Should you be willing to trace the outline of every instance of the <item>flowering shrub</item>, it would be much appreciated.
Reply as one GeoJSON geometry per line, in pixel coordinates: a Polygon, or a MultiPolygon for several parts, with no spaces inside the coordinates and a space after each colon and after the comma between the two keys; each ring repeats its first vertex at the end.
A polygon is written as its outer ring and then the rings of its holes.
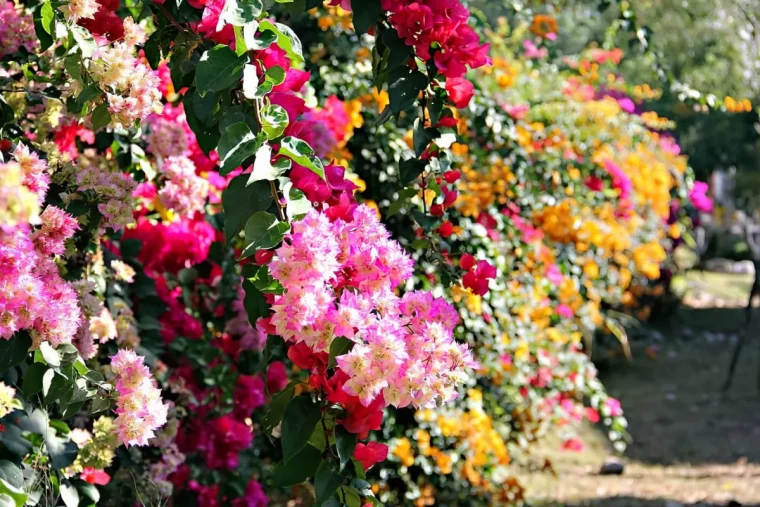
{"type": "MultiPolygon", "coordinates": [[[[634,284],[659,278],[673,198],[686,199],[690,173],[674,142],[654,130],[667,122],[649,113],[636,114],[640,103],[619,80],[598,78],[623,55],[596,50],[558,66],[544,62],[558,29],[551,19],[533,21],[534,39],[510,41],[523,55],[483,42],[461,2],[388,0],[352,6],[348,1],[286,3],[232,0],[185,2],[87,0],[45,1],[0,9],[0,59],[3,90],[0,102],[0,458],[0,498],[17,504],[118,505],[148,504],[261,506],[303,496],[316,505],[417,502],[518,503],[523,493],[508,467],[515,449],[530,445],[554,423],[564,428],[568,450],[579,447],[568,422],[603,421],[618,449],[624,448],[625,422],[619,402],[607,396],[583,347],[601,328],[620,329],[607,311],[629,302],[634,284]]],[[[690,196],[695,206],[706,206],[708,198],[697,185],[690,196]]]]}

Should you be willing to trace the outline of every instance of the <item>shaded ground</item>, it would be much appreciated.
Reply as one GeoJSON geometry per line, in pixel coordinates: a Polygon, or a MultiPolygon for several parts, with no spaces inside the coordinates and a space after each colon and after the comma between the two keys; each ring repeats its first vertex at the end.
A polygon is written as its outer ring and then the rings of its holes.
{"type": "MultiPolygon", "coordinates": [[[[650,339],[634,345],[634,361],[630,364],[615,358],[600,369],[608,392],[622,400],[633,440],[625,455],[626,468],[623,476],[598,476],[599,466],[610,453],[605,437],[598,429],[587,427],[582,430],[587,449],[581,453],[559,452],[559,438],[547,442],[537,454],[550,459],[557,474],[521,472],[532,505],[569,505],[655,507],[676,507],[682,505],[727,506],[732,501],[745,505],[760,505],[760,391],[757,384],[760,371],[760,309],[756,311],[753,325],[748,332],[748,345],[742,353],[732,388],[725,396],[721,392],[734,344],[743,331],[744,311],[731,308],[706,309],[685,308],[680,311],[678,323],[666,330],[650,332],[650,339]]],[[[730,275],[730,280],[712,279],[711,284],[720,283],[720,296],[735,295],[737,301],[746,299],[747,283],[730,275]]]]}

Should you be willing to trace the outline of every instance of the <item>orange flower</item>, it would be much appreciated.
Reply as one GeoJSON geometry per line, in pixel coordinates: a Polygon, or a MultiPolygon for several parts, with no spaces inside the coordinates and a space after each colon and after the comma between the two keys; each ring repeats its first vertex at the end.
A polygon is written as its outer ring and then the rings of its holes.
{"type": "Polygon", "coordinates": [[[558,34],[558,24],[556,19],[552,16],[539,14],[534,17],[529,30],[536,35],[542,37],[546,37],[549,33],[558,34]]]}

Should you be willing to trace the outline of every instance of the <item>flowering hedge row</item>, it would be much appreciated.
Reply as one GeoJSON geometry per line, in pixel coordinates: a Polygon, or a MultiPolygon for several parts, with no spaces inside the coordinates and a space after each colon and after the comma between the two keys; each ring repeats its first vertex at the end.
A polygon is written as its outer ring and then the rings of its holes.
{"type": "Polygon", "coordinates": [[[625,303],[635,282],[658,278],[672,198],[685,198],[689,171],[672,142],[648,129],[654,119],[636,114],[622,82],[600,80],[601,67],[620,55],[598,51],[559,66],[543,62],[552,36],[537,22],[519,55],[497,44],[491,54],[460,2],[384,0],[350,11],[351,2],[179,1],[49,0],[5,5],[0,12],[0,219],[0,500],[13,504],[117,505],[150,504],[258,506],[302,496],[319,505],[444,501],[517,502],[523,494],[507,468],[512,453],[536,439],[553,423],[603,419],[619,447],[626,432],[620,405],[605,394],[580,343],[606,325],[618,329],[605,311],[625,303]]]}

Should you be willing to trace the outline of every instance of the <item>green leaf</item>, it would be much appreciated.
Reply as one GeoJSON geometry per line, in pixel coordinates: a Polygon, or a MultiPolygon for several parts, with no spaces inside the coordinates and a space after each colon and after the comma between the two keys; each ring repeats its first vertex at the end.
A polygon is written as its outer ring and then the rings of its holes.
{"type": "Polygon", "coordinates": [[[303,140],[290,136],[282,139],[279,154],[288,157],[296,163],[310,169],[321,178],[325,178],[323,165],[321,160],[314,155],[314,150],[303,140]]]}
{"type": "Polygon", "coordinates": [[[258,318],[265,317],[269,314],[269,307],[263,294],[254,284],[247,280],[245,280],[242,285],[245,292],[244,303],[244,308],[248,316],[249,321],[254,328],[258,318]]]}
{"type": "Polygon", "coordinates": [[[343,337],[339,337],[334,339],[330,346],[329,351],[329,355],[328,368],[333,368],[337,365],[336,358],[347,353],[352,349],[354,345],[353,341],[347,338],[343,337]]]}
{"type": "Polygon", "coordinates": [[[419,92],[423,90],[427,87],[428,83],[427,77],[419,71],[413,71],[407,67],[403,66],[390,72],[389,79],[389,99],[391,109],[396,117],[401,112],[411,107],[417,99],[419,92]]]}
{"type": "Polygon", "coordinates": [[[260,267],[259,268],[254,277],[250,278],[250,280],[261,292],[265,293],[269,292],[276,293],[281,293],[282,287],[279,282],[274,279],[269,271],[269,267],[265,265],[260,267]]]}
{"type": "Polygon", "coordinates": [[[315,507],[323,505],[335,492],[340,485],[344,482],[345,478],[336,468],[336,463],[332,461],[322,461],[315,474],[315,486],[316,500],[315,507]]]}
{"type": "Polygon", "coordinates": [[[348,487],[343,487],[342,490],[343,495],[344,503],[346,507],[361,507],[362,504],[360,495],[356,489],[348,487]]]}
{"type": "Polygon", "coordinates": [[[81,52],[83,58],[91,58],[98,46],[89,32],[89,31],[82,27],[77,25],[70,26],[70,32],[81,52]]]}
{"type": "Polygon", "coordinates": [[[335,435],[336,445],[340,462],[340,470],[342,471],[347,463],[352,459],[357,442],[357,435],[349,432],[343,427],[343,426],[339,425],[335,427],[335,435]]]}
{"type": "Polygon", "coordinates": [[[23,388],[22,390],[24,395],[27,399],[43,390],[43,376],[48,370],[47,366],[42,363],[34,363],[26,370],[23,376],[23,388]]]}
{"type": "Polygon", "coordinates": [[[45,362],[51,367],[56,368],[61,366],[61,356],[52,346],[49,342],[41,342],[39,349],[45,362]]]}
{"type": "Polygon", "coordinates": [[[216,149],[220,138],[220,129],[216,126],[208,126],[198,117],[194,109],[193,100],[193,94],[186,93],[183,98],[182,102],[185,110],[187,122],[196,136],[199,145],[203,151],[207,154],[216,149]]]}
{"type": "Polygon", "coordinates": [[[273,481],[275,486],[282,487],[290,487],[305,482],[309,477],[313,477],[321,461],[321,452],[311,445],[307,445],[288,462],[281,461],[274,470],[273,475],[273,481]]]}
{"type": "Polygon", "coordinates": [[[246,159],[255,155],[263,140],[257,137],[246,123],[236,123],[229,126],[222,134],[218,147],[218,151],[220,159],[220,165],[219,174],[223,176],[228,174],[235,169],[243,164],[246,159]]]}
{"type": "MultiPolygon", "coordinates": [[[[248,49],[243,30],[243,28],[239,26],[234,26],[235,44],[235,50],[237,55],[242,55],[246,53],[248,49]]],[[[244,83],[245,81],[245,72],[244,74],[244,83]]]]}
{"type": "Polygon", "coordinates": [[[266,77],[272,84],[276,86],[283,83],[286,77],[286,73],[282,67],[277,65],[275,65],[266,70],[266,77]]]}
{"type": "Polygon", "coordinates": [[[311,436],[308,441],[309,445],[314,447],[320,451],[320,453],[324,451],[328,441],[325,430],[322,426],[318,424],[315,428],[311,436]]]}
{"type": "Polygon", "coordinates": [[[245,105],[237,105],[231,107],[224,112],[219,122],[219,132],[222,133],[226,131],[230,126],[236,123],[246,123],[252,131],[256,131],[258,127],[254,115],[253,108],[245,105]]]}
{"type": "Polygon", "coordinates": [[[43,374],[42,383],[43,386],[42,390],[45,403],[49,404],[54,402],[63,396],[71,387],[71,383],[67,377],[50,368],[43,374]]]}
{"type": "Polygon", "coordinates": [[[282,135],[289,122],[287,111],[281,106],[273,104],[269,104],[262,109],[261,114],[262,130],[270,140],[276,139],[282,135]]]}
{"type": "Polygon", "coordinates": [[[78,507],[80,499],[77,489],[68,481],[64,480],[60,486],[60,494],[62,499],[67,507],[78,507]]]}
{"type": "Polygon", "coordinates": [[[272,202],[272,195],[268,183],[263,181],[250,184],[246,184],[247,175],[239,175],[232,180],[222,194],[222,200],[225,218],[224,227],[225,236],[228,243],[241,231],[249,218],[255,213],[268,209],[272,202]]]}
{"type": "Polygon", "coordinates": [[[367,33],[370,27],[376,23],[382,14],[382,10],[381,3],[376,1],[351,0],[353,22],[356,33],[361,34],[367,33]]]}
{"type": "Polygon", "coordinates": [[[420,128],[420,122],[418,118],[415,123],[415,127],[413,131],[413,144],[415,152],[418,157],[423,153],[433,139],[437,137],[439,133],[437,129],[431,128],[420,128]]]}
{"type": "Polygon", "coordinates": [[[286,172],[291,166],[290,160],[283,158],[278,159],[274,164],[271,160],[272,150],[270,145],[266,143],[260,147],[256,154],[252,171],[246,184],[250,186],[253,182],[260,181],[273,181],[286,172]]]}
{"type": "Polygon", "coordinates": [[[232,49],[225,45],[218,45],[202,55],[196,69],[195,82],[199,92],[203,95],[209,91],[218,92],[231,87],[239,82],[243,75],[244,67],[250,61],[247,54],[238,56],[232,49]]]}
{"type": "Polygon", "coordinates": [[[289,461],[306,445],[316,426],[320,421],[322,417],[322,413],[318,405],[312,400],[309,395],[295,397],[289,402],[285,408],[282,423],[282,441],[283,457],[285,462],[289,461]]]}
{"type": "Polygon", "coordinates": [[[27,331],[18,331],[9,340],[0,339],[0,374],[4,373],[5,371],[22,363],[27,358],[28,352],[32,345],[32,340],[27,331]]]}
{"type": "Polygon", "coordinates": [[[66,367],[74,364],[79,356],[78,351],[74,345],[68,344],[61,344],[55,349],[61,357],[61,366],[66,367]]]}
{"type": "Polygon", "coordinates": [[[54,469],[58,470],[66,468],[74,462],[77,456],[78,448],[74,442],[57,437],[57,436],[48,434],[48,435],[45,441],[48,452],[51,458],[51,463],[54,469]]]}
{"type": "Polygon", "coordinates": [[[61,417],[64,421],[76,415],[80,411],[84,404],[83,400],[75,403],[69,403],[62,412],[61,417]]]}
{"type": "Polygon", "coordinates": [[[220,30],[225,24],[229,24],[241,27],[250,22],[254,21],[261,15],[263,8],[261,0],[226,0],[218,21],[216,29],[220,30]]]}
{"type": "Polygon", "coordinates": [[[102,397],[95,397],[92,402],[91,408],[89,413],[93,414],[109,409],[111,405],[110,399],[102,397]]]}
{"type": "Polygon", "coordinates": [[[22,472],[20,468],[8,460],[0,460],[0,478],[10,485],[17,488],[22,489],[24,484],[24,480],[22,472]]]}
{"type": "Polygon", "coordinates": [[[260,22],[259,28],[262,32],[269,31],[273,32],[276,36],[276,41],[279,47],[284,50],[292,62],[297,63],[304,63],[302,45],[299,39],[293,30],[289,27],[280,23],[273,23],[267,19],[260,22]]]}
{"type": "Polygon", "coordinates": [[[427,165],[426,161],[414,158],[402,161],[399,166],[399,170],[400,184],[407,185],[415,181],[425,169],[427,165]]]}
{"type": "Polygon", "coordinates": [[[100,499],[100,495],[98,489],[93,485],[82,481],[77,484],[77,489],[83,493],[84,495],[95,503],[97,503],[100,499]]]}
{"type": "Polygon", "coordinates": [[[20,489],[15,487],[3,479],[0,479],[0,504],[4,507],[6,505],[18,507],[24,507],[27,500],[27,495],[20,489]]]}
{"type": "Polygon", "coordinates": [[[246,223],[245,228],[245,248],[240,257],[241,260],[253,254],[260,249],[268,249],[277,246],[282,240],[285,234],[289,229],[289,223],[278,221],[276,217],[270,213],[263,211],[255,213],[246,223]]]}
{"type": "Polygon", "coordinates": [[[51,36],[55,36],[55,16],[53,8],[52,3],[48,1],[43,4],[40,10],[41,21],[42,27],[46,33],[50,34],[51,36]]]}
{"type": "Polygon", "coordinates": [[[435,217],[426,214],[417,209],[413,209],[412,212],[414,218],[417,223],[422,227],[425,232],[430,232],[440,226],[442,221],[439,217],[435,217]]]}
{"type": "Polygon", "coordinates": [[[193,110],[198,119],[206,126],[211,126],[217,123],[218,118],[214,119],[214,113],[218,111],[218,102],[216,93],[210,92],[202,96],[196,88],[193,94],[192,93],[193,110]]]}
{"type": "Polygon", "coordinates": [[[291,384],[278,393],[272,396],[267,408],[262,427],[265,433],[269,434],[282,420],[285,409],[293,397],[295,389],[295,384],[291,384]]]}
{"type": "Polygon", "coordinates": [[[292,220],[304,215],[312,208],[312,204],[306,197],[302,191],[293,187],[292,182],[288,180],[282,187],[283,193],[286,199],[287,204],[286,213],[289,219],[292,220]]]}

